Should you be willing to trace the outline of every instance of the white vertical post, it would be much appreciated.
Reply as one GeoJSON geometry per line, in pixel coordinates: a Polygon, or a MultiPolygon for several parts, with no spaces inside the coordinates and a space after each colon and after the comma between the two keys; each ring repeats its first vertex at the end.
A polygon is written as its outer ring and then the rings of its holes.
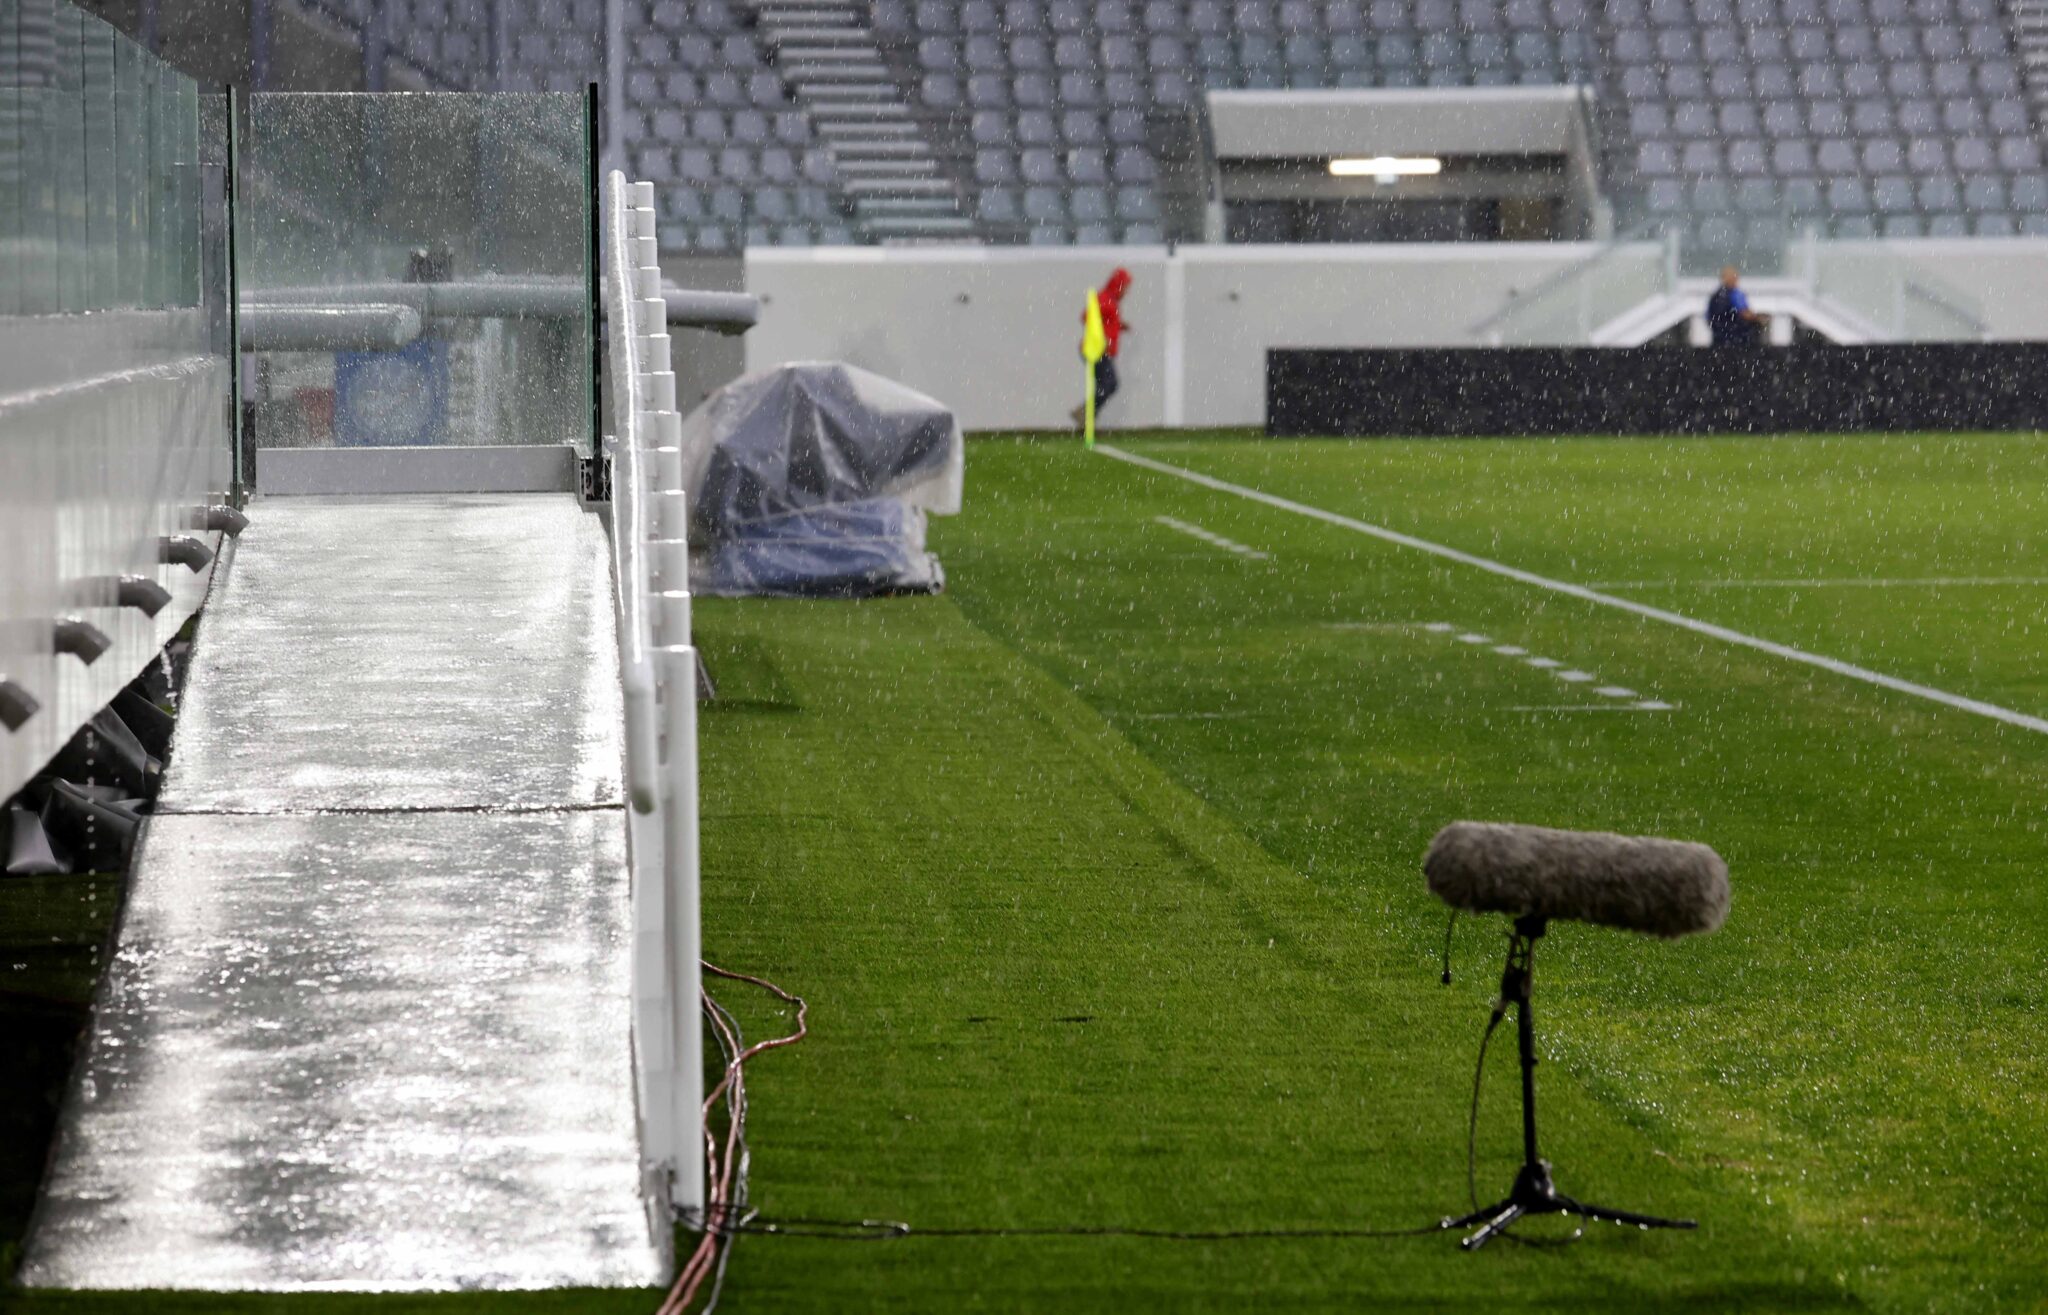
{"type": "Polygon", "coordinates": [[[1171,429],[1185,425],[1186,288],[1184,259],[1177,247],[1170,247],[1163,265],[1165,303],[1164,346],[1164,424],[1171,429]]]}
{"type": "Polygon", "coordinates": [[[629,495],[640,499],[634,530],[646,536],[643,575],[631,583],[653,612],[644,619],[660,632],[652,655],[661,722],[661,965],[669,1031],[671,1120],[676,1130],[670,1200],[677,1208],[700,1215],[706,1203],[700,962],[701,955],[696,706],[696,652],[690,645],[687,563],[687,511],[680,466],[680,423],[660,270],[652,183],[632,184],[628,250],[620,255],[630,271],[629,295],[633,300],[631,358],[641,386],[635,390],[642,409],[636,431],[641,482],[629,495]]]}
{"type": "Polygon", "coordinates": [[[702,1023],[700,1014],[701,956],[696,701],[696,652],[689,644],[664,646],[655,651],[667,750],[663,766],[663,855],[668,896],[669,984],[675,1004],[673,1011],[677,1122],[683,1133],[677,1148],[673,1189],[673,1203],[684,1210],[702,1212],[705,1202],[702,1023]]]}

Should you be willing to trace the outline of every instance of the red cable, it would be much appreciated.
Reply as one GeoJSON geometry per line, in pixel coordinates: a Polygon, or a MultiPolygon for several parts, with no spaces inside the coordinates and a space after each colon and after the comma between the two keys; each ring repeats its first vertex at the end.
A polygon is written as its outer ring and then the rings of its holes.
{"type": "MultiPolygon", "coordinates": [[[[703,1104],[707,1191],[703,1237],[673,1284],[656,1315],[680,1315],[694,1299],[716,1261],[719,1240],[733,1206],[732,1193],[739,1160],[739,1141],[746,1114],[744,1064],[765,1051],[796,1044],[808,1035],[807,1002],[766,979],[731,971],[701,960],[703,972],[756,986],[796,1007],[796,1031],[738,1050],[739,1038],[716,1008],[703,1008],[724,1045],[725,1052],[734,1055],[703,1104]],[[728,1125],[723,1158],[710,1125],[710,1115],[721,1097],[727,1101],[728,1125]]],[[[709,992],[700,990],[703,1004],[710,1005],[709,992]]]]}

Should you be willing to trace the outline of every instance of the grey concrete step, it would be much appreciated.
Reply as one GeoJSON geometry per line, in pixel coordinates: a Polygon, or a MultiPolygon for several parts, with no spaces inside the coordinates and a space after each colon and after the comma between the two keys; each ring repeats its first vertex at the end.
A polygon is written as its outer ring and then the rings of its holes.
{"type": "Polygon", "coordinates": [[[847,176],[842,168],[841,190],[846,194],[857,199],[885,196],[943,196],[950,199],[957,194],[950,180],[901,176],[879,177],[847,176]]]}
{"type": "Polygon", "coordinates": [[[893,88],[887,69],[880,63],[870,60],[865,62],[823,63],[803,61],[784,61],[781,66],[785,74],[793,83],[809,86],[836,84],[857,84],[869,86],[893,88]]]}
{"type": "Polygon", "coordinates": [[[805,98],[821,104],[825,102],[844,103],[888,102],[903,110],[899,91],[892,83],[866,80],[842,83],[829,80],[806,79],[792,79],[793,87],[805,98]]]}
{"type": "Polygon", "coordinates": [[[872,49],[874,45],[872,33],[862,26],[789,26],[764,30],[763,37],[770,44],[775,46],[813,44],[822,47],[835,47],[851,46],[872,49]]]}
{"type": "Polygon", "coordinates": [[[779,62],[794,66],[813,63],[821,64],[858,62],[875,64],[879,59],[878,52],[870,43],[849,43],[838,45],[778,43],[774,47],[779,62]]]}
{"type": "Polygon", "coordinates": [[[763,10],[760,14],[760,25],[763,29],[780,28],[846,28],[865,31],[867,27],[862,14],[848,7],[789,6],[763,10]]]}
{"type": "Polygon", "coordinates": [[[864,215],[879,216],[911,216],[934,217],[954,216],[959,213],[954,198],[950,194],[943,196],[923,196],[907,197],[885,196],[857,196],[852,199],[855,209],[864,215]]]}
{"type": "Polygon", "coordinates": [[[930,153],[929,145],[914,130],[915,125],[892,123],[843,123],[844,132],[821,132],[820,136],[838,157],[878,160],[891,159],[922,158],[930,153]],[[888,131],[899,127],[913,129],[908,133],[888,131]]]}
{"type": "Polygon", "coordinates": [[[879,217],[867,222],[867,229],[879,238],[930,236],[962,236],[974,234],[977,230],[972,221],[958,216],[946,217],[929,216],[895,218],[879,217]]]}
{"type": "Polygon", "coordinates": [[[907,132],[916,132],[916,125],[909,122],[909,109],[900,102],[842,102],[817,105],[813,111],[813,119],[822,130],[828,122],[853,123],[857,122],[874,123],[892,121],[902,121],[907,132]]]}
{"type": "Polygon", "coordinates": [[[938,161],[927,153],[921,157],[909,155],[884,158],[868,158],[850,157],[842,152],[834,151],[841,176],[851,179],[869,177],[921,177],[935,174],[938,170],[938,161]]]}

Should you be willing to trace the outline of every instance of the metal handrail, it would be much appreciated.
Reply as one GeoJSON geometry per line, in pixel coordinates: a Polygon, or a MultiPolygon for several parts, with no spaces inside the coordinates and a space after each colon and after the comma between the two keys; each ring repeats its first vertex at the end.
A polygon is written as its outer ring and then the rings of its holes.
{"type": "Polygon", "coordinates": [[[1947,294],[1908,275],[1904,280],[1902,289],[1905,294],[1930,304],[1959,320],[1980,338],[1989,332],[1988,322],[1966,307],[1960,305],[1947,294]]]}
{"type": "Polygon", "coordinates": [[[1551,291],[1568,284],[1615,256],[1623,247],[1637,245],[1636,240],[1616,238],[1598,249],[1544,276],[1525,290],[1510,290],[1504,305],[1469,327],[1468,332],[1475,337],[1484,338],[1511,315],[1547,296],[1551,291]]]}
{"type": "Polygon", "coordinates": [[[637,1098],[644,1162],[658,1200],[700,1223],[705,1199],[703,1121],[696,706],[697,655],[691,643],[686,524],[675,380],[657,249],[653,186],[612,171],[604,181],[602,204],[605,244],[602,280],[613,431],[604,444],[611,471],[613,565],[624,718],[624,754],[633,930],[633,1024],[637,1098]]]}
{"type": "Polygon", "coordinates": [[[1903,256],[1888,244],[1852,244],[1850,257],[1862,256],[1876,271],[1877,286],[1859,289],[1842,276],[1840,262],[1825,259],[1815,230],[1809,227],[1801,238],[1804,280],[1811,295],[1848,309],[1869,321],[1878,335],[1894,341],[1930,340],[1955,335],[1982,340],[1991,329],[1980,313],[1937,276],[1903,256]],[[1931,308],[1949,322],[1928,333],[1910,328],[1905,306],[1909,300],[1931,308]]]}

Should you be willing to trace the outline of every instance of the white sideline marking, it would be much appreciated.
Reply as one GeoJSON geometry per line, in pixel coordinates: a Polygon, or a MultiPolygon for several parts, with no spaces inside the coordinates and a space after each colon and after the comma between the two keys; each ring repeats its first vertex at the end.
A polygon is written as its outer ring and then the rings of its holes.
{"type": "Polygon", "coordinates": [[[1675,705],[1660,701],[1646,700],[1634,703],[1622,704],[1524,705],[1512,706],[1505,710],[1513,712],[1576,713],[1629,712],[1670,711],[1675,705]]]}
{"type": "Polygon", "coordinates": [[[1871,588],[1973,586],[2031,586],[2048,585],[2048,577],[1930,577],[1926,578],[1838,578],[1770,579],[1654,580],[1591,582],[1586,587],[1599,589],[1699,588],[1714,589],[1863,587],[1871,588]]]}
{"type": "Polygon", "coordinates": [[[1240,544],[1216,534],[1200,526],[1162,515],[1154,518],[1156,522],[1248,559],[1267,560],[1271,554],[1240,544]]]}
{"type": "Polygon", "coordinates": [[[1727,642],[2035,732],[2048,734],[2048,720],[1888,675],[1833,658],[1788,646],[1584,586],[1546,577],[1444,545],[1124,451],[1112,445],[1098,444],[1096,451],[1120,461],[1317,520],[1472,567],[1531,586],[1613,608],[1727,642]]]}
{"type": "Polygon", "coordinates": [[[1180,711],[1133,713],[1134,719],[1147,720],[1206,720],[1239,719],[1251,716],[1250,712],[1180,711]]]}
{"type": "MultiPolygon", "coordinates": [[[[1670,711],[1677,705],[1657,700],[1643,699],[1635,690],[1612,684],[1597,687],[1593,692],[1604,697],[1631,701],[1625,704],[1513,705],[1507,711],[1528,712],[1643,711],[1670,711]]],[[[1541,669],[1550,669],[1558,679],[1574,684],[1589,683],[1598,678],[1591,673],[1576,669],[1555,670],[1565,664],[1547,657],[1528,655],[1527,648],[1515,645],[1503,644],[1491,646],[1491,651],[1499,655],[1523,657],[1527,665],[1541,669]]],[[[1456,635],[1459,640],[1466,643],[1491,645],[1490,639],[1473,631],[1456,635]]],[[[1448,634],[1456,629],[1450,622],[1426,623],[1421,629],[1448,634]]]]}

